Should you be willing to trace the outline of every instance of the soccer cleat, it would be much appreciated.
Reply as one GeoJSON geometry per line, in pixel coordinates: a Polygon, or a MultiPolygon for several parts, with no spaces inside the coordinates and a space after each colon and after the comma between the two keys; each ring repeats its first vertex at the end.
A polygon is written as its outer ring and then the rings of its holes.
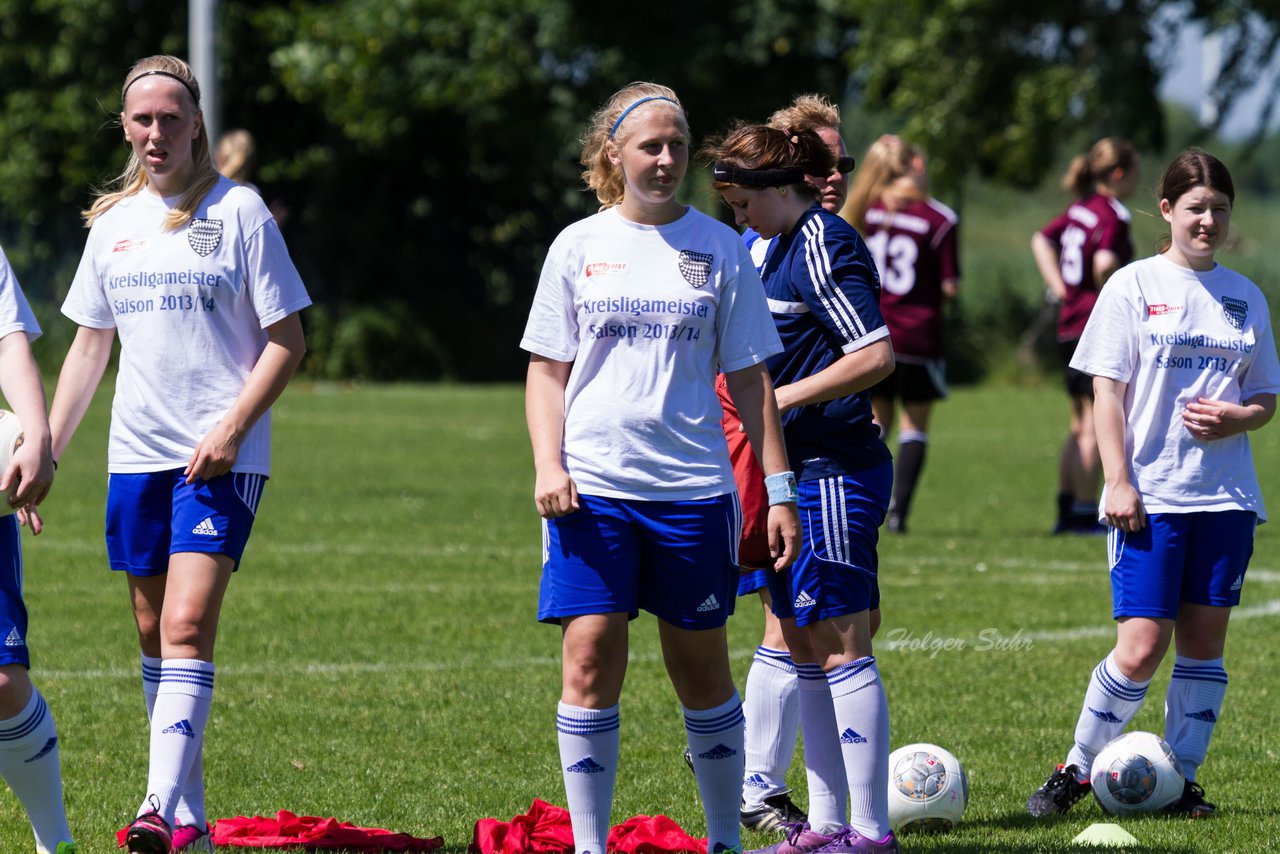
{"type": "Polygon", "coordinates": [[[790,797],[790,790],[784,790],[766,798],[760,805],[748,809],[744,803],[740,811],[740,823],[744,829],[759,832],[771,832],[786,831],[790,835],[790,826],[804,825],[807,832],[807,814],[794,804],[790,797]]]}
{"type": "Polygon", "coordinates": [[[1203,787],[1187,779],[1184,785],[1183,793],[1178,800],[1165,809],[1167,813],[1180,814],[1192,819],[1213,817],[1216,813],[1216,805],[1205,800],[1203,787]]]}
{"type": "Polygon", "coordinates": [[[716,843],[713,849],[713,854],[743,854],[743,850],[741,845],[734,847],[727,846],[722,843],[716,843]]]}
{"type": "Polygon", "coordinates": [[[176,854],[214,854],[214,848],[211,835],[211,828],[206,824],[202,830],[194,825],[186,825],[178,823],[174,827],[172,835],[172,851],[176,854]]]}
{"type": "Polygon", "coordinates": [[[65,841],[58,843],[55,854],[78,854],[79,849],[75,842],[65,841]]]}
{"type": "Polygon", "coordinates": [[[1059,765],[1046,781],[1027,801],[1027,810],[1030,815],[1037,817],[1044,817],[1067,812],[1072,806],[1091,791],[1089,783],[1079,783],[1076,778],[1078,768],[1074,765],[1059,765]]]}
{"type": "Polygon", "coordinates": [[[690,749],[686,749],[683,754],[684,760],[691,773],[697,774],[694,766],[692,753],[690,749]]]}
{"type": "Polygon", "coordinates": [[[816,851],[825,854],[899,854],[900,848],[892,831],[881,840],[877,841],[862,835],[850,827],[845,827],[836,833],[828,844],[816,851]]]}
{"type": "Polygon", "coordinates": [[[167,822],[157,811],[151,810],[137,817],[129,826],[126,832],[125,844],[130,854],[173,854],[173,834],[167,822]]]}
{"type": "Polygon", "coordinates": [[[787,830],[787,836],[783,841],[763,848],[747,852],[747,854],[810,854],[829,844],[833,839],[835,835],[826,835],[818,833],[812,830],[807,822],[784,822],[782,829],[787,830]]]}

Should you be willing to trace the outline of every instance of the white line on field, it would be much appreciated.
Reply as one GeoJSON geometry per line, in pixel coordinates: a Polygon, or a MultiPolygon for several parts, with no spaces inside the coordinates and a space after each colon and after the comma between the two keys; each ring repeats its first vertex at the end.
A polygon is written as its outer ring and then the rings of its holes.
{"type": "MultiPolygon", "coordinates": [[[[520,658],[472,660],[372,662],[273,663],[266,665],[219,665],[219,673],[222,677],[340,675],[398,672],[453,672],[481,667],[489,669],[513,670],[560,667],[559,656],[536,656],[520,658]]],[[[967,649],[1028,649],[1037,642],[1060,642],[1114,636],[1114,624],[1038,632],[1018,631],[1012,634],[990,630],[975,638],[915,637],[900,627],[887,631],[876,645],[878,652],[915,651],[937,651],[967,649]]],[[[137,669],[113,667],[97,669],[71,670],[37,670],[37,680],[96,680],[119,679],[131,680],[139,678],[137,669]]],[[[1232,622],[1280,615],[1280,598],[1253,605],[1237,607],[1232,614],[1232,622]]],[[[639,663],[655,663],[661,661],[660,653],[631,654],[629,661],[639,663]]],[[[730,657],[739,660],[752,657],[755,649],[731,650],[730,657]]]]}

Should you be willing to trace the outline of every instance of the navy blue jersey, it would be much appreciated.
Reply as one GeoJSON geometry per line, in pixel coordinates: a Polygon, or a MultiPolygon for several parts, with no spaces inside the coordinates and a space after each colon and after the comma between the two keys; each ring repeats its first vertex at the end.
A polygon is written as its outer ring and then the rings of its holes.
{"type": "MultiPolygon", "coordinates": [[[[772,314],[785,349],[766,361],[775,386],[784,386],[820,372],[845,355],[890,336],[879,310],[879,279],[872,256],[859,234],[841,218],[814,204],[789,233],[770,241],[761,274],[772,314]]],[[[869,394],[863,392],[791,410],[782,417],[789,460],[800,481],[861,471],[892,459],[872,418],[869,394]]]]}

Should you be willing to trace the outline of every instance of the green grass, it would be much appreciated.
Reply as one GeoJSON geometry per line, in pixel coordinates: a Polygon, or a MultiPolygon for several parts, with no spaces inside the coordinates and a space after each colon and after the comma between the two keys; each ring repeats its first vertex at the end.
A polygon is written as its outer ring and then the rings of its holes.
{"type": "MultiPolygon", "coordinates": [[[[514,387],[312,386],[297,382],[276,409],[275,472],[222,620],[216,700],[205,753],[211,816],[269,814],[282,808],[423,835],[442,835],[452,853],[464,849],[476,819],[524,813],[534,796],[563,804],[554,732],[559,632],[534,622],[541,546],[520,390],[514,387]]],[[[1055,387],[963,389],[936,410],[929,462],[908,536],[882,543],[883,640],[964,640],[964,648],[936,652],[881,644],[879,656],[890,699],[894,746],[927,739],[953,750],[971,773],[973,798],[963,825],[946,837],[905,839],[906,852],[1068,852],[1071,838],[1092,822],[1109,820],[1089,801],[1064,820],[1033,824],[1022,811],[1025,799],[1066,751],[1089,671],[1110,647],[1109,595],[1101,541],[1049,537],[1055,462],[1067,408],[1055,387]],[[1008,650],[980,649],[984,630],[1010,641],[1008,650]]],[[[102,533],[107,397],[104,389],[66,457],[46,508],[47,533],[26,543],[34,675],[59,720],[69,817],[85,852],[115,852],[112,832],[132,816],[145,786],[147,738],[134,637],[123,580],[106,570],[102,533]]],[[[1273,802],[1280,681],[1271,653],[1280,643],[1280,620],[1260,607],[1280,599],[1280,534],[1263,526],[1226,661],[1233,685],[1201,780],[1223,814],[1213,821],[1123,820],[1148,851],[1256,852],[1280,842],[1280,819],[1273,802]]],[[[681,714],[662,670],[652,618],[633,623],[631,663],[622,705],[622,766],[613,818],[665,812],[696,835],[704,832],[693,780],[684,767],[681,714]]],[[[729,625],[740,686],[761,631],[757,606],[748,601],[729,625]]],[[[29,831],[13,796],[0,790],[0,852],[31,851],[29,831]]],[[[1255,436],[1258,465],[1274,504],[1279,500],[1280,424],[1255,436]]],[[[1166,663],[1135,726],[1159,732],[1166,663]]],[[[803,798],[803,773],[797,764],[791,775],[803,798]]]]}

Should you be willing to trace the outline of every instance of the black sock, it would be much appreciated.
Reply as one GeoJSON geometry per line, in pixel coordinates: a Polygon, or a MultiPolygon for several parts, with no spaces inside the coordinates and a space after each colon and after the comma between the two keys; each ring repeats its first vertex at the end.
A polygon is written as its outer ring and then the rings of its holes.
{"type": "Polygon", "coordinates": [[[905,439],[899,444],[894,491],[894,512],[902,518],[906,518],[925,460],[927,444],[923,439],[905,439]]]}

